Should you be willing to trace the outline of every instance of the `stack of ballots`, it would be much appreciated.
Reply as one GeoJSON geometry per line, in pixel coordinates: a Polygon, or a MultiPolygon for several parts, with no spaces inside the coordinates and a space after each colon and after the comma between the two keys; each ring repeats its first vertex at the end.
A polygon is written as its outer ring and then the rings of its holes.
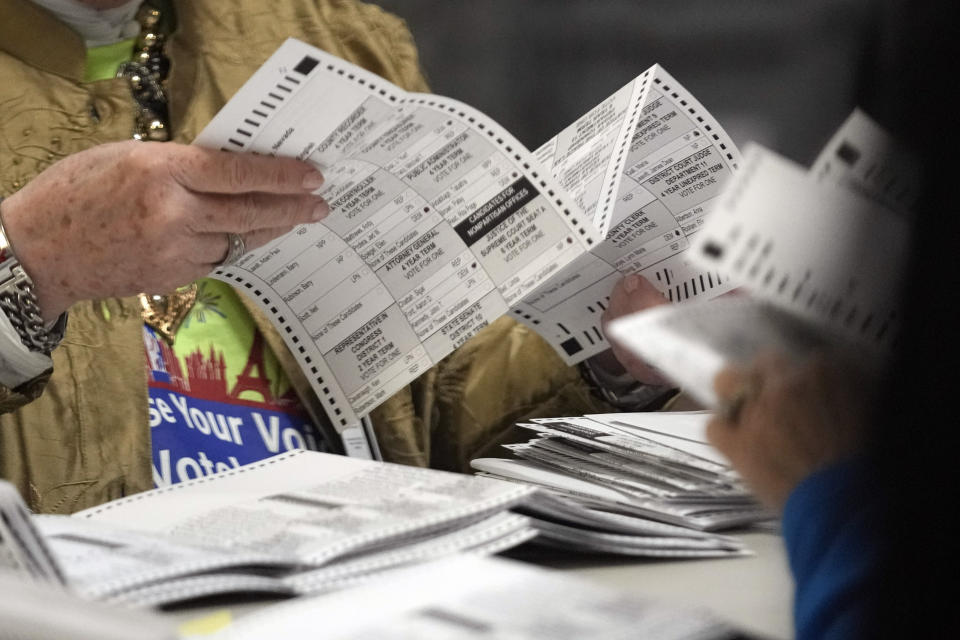
{"type": "Polygon", "coordinates": [[[470,463],[479,474],[537,486],[541,489],[516,509],[528,516],[538,532],[537,543],[585,551],[650,557],[693,558],[748,554],[740,539],[717,533],[722,530],[771,523],[773,515],[758,504],[723,457],[707,443],[704,435],[709,412],[653,412],[590,415],[581,417],[540,419],[519,425],[538,433],[527,443],[506,445],[516,458],[478,458],[470,463]]]}
{"type": "Polygon", "coordinates": [[[537,535],[523,516],[508,511],[537,491],[532,488],[465,475],[301,450],[296,450],[242,467],[121,498],[70,516],[30,514],[14,487],[0,480],[0,571],[7,570],[24,581],[56,586],[82,598],[135,606],[159,606],[205,597],[252,593],[286,596],[317,595],[371,579],[386,571],[453,554],[489,555],[517,545],[537,535]]]}

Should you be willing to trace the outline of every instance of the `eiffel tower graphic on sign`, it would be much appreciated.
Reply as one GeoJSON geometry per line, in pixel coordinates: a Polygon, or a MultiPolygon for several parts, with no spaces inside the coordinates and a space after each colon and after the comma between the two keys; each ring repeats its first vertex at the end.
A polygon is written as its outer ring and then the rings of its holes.
{"type": "Polygon", "coordinates": [[[256,330],[249,355],[243,371],[239,375],[230,395],[233,398],[239,399],[241,393],[251,391],[261,394],[264,403],[273,403],[275,399],[271,390],[264,362],[264,342],[262,334],[256,330]]]}

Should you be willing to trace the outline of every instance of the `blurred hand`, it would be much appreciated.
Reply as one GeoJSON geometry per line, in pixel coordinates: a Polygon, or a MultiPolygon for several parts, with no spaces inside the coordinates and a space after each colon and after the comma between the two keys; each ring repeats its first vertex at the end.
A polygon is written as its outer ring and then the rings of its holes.
{"type": "Polygon", "coordinates": [[[671,384],[659,372],[616,342],[609,334],[607,327],[613,320],[660,305],[669,304],[668,300],[646,279],[633,273],[619,281],[611,294],[609,304],[601,319],[602,328],[611,346],[610,353],[597,355],[606,357],[601,360],[601,366],[612,373],[616,373],[615,369],[625,370],[641,383],[653,385],[671,384]]]}
{"type": "Polygon", "coordinates": [[[103,145],[70,156],[53,165],[2,204],[7,235],[24,269],[32,277],[43,317],[49,321],[80,300],[146,293],[166,293],[210,272],[228,253],[228,232],[241,234],[249,251],[301,224],[319,221],[329,213],[329,205],[311,192],[321,187],[322,175],[310,166],[296,160],[214,151],[186,145],[129,141],[103,145]]]}
{"type": "Polygon", "coordinates": [[[707,438],[718,450],[725,455],[761,501],[776,509],[782,509],[792,489],[811,473],[853,453],[860,445],[870,393],[865,379],[851,368],[821,354],[798,364],[777,353],[765,353],[747,367],[723,369],[714,380],[715,392],[727,408],[718,410],[707,426],[707,438]]]}

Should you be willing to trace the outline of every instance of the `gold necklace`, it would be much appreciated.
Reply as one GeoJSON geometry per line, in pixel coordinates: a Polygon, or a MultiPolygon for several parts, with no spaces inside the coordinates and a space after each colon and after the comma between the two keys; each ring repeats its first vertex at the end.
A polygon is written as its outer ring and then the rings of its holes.
{"type": "MultiPolygon", "coordinates": [[[[164,17],[161,10],[146,1],[138,10],[137,18],[141,29],[132,61],[125,63],[118,69],[117,76],[128,79],[137,110],[135,127],[132,138],[140,140],[163,142],[170,140],[169,114],[167,98],[163,83],[169,72],[169,59],[164,53],[165,35],[160,28],[164,17]]],[[[163,295],[142,293],[138,295],[143,321],[157,332],[168,344],[172,345],[177,332],[196,301],[198,290],[196,282],[163,295]]]]}

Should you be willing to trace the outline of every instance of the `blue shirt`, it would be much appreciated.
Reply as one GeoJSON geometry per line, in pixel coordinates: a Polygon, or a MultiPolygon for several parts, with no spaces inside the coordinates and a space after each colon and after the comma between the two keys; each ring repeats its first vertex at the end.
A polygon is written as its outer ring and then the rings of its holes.
{"type": "Polygon", "coordinates": [[[872,594],[876,584],[876,562],[880,540],[878,529],[878,503],[867,489],[862,462],[847,461],[820,470],[810,475],[793,490],[785,506],[782,525],[790,565],[795,581],[794,615],[797,640],[849,639],[864,636],[872,608],[872,594]]]}

